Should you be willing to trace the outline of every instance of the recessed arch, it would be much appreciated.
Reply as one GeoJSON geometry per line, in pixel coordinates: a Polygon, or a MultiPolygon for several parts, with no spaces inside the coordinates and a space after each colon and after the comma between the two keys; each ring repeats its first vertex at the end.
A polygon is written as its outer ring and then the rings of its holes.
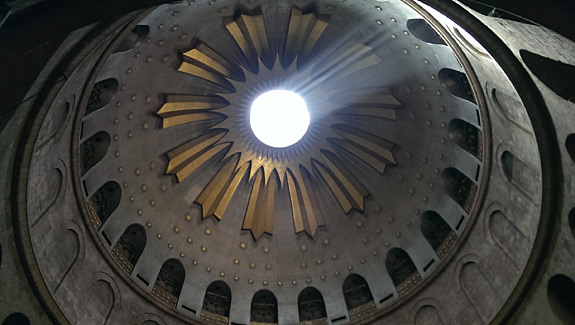
{"type": "Polygon", "coordinates": [[[453,119],[449,124],[449,130],[451,139],[454,143],[480,160],[482,160],[482,153],[483,149],[482,134],[480,130],[475,126],[467,122],[460,119],[453,119]]]}
{"type": "MultiPolygon", "coordinates": [[[[575,238],[575,208],[573,208],[569,213],[568,217],[568,221],[571,232],[571,233],[575,238]]],[[[0,256],[1,258],[1,254],[0,256]]]]}
{"type": "Polygon", "coordinates": [[[441,215],[434,211],[425,211],[421,216],[421,230],[425,238],[436,252],[440,258],[443,258],[454,244],[457,238],[457,236],[441,215]]]}
{"type": "Polygon", "coordinates": [[[218,280],[211,283],[206,290],[201,313],[201,319],[206,322],[212,324],[228,323],[232,297],[230,287],[223,281],[218,280]]]}
{"type": "Polygon", "coordinates": [[[386,257],[385,264],[387,270],[400,296],[407,294],[417,283],[421,281],[421,277],[415,265],[409,255],[405,250],[396,247],[389,250],[386,257]]]}
{"type": "Polygon", "coordinates": [[[149,26],[143,25],[138,25],[128,34],[116,49],[113,53],[125,52],[131,50],[137,46],[143,41],[145,40],[148,35],[150,30],[149,26]]]}
{"type": "Polygon", "coordinates": [[[260,324],[278,324],[278,305],[277,300],[275,296],[271,291],[265,289],[261,289],[255,293],[252,299],[251,305],[251,309],[250,322],[260,324]]]}
{"type": "Polygon", "coordinates": [[[88,207],[88,211],[93,224],[98,229],[103,225],[119,205],[121,197],[121,188],[119,184],[114,181],[109,181],[102,186],[99,190],[95,192],[87,203],[88,207]]]}
{"type": "Polygon", "coordinates": [[[152,290],[152,294],[165,304],[173,308],[176,308],[178,300],[185,278],[185,271],[184,267],[180,261],[176,259],[170,259],[165,261],[161,268],[152,290]]]}
{"type": "Polygon", "coordinates": [[[124,232],[112,250],[112,255],[121,268],[129,274],[130,274],[144,250],[146,243],[146,235],[145,228],[138,224],[131,224],[124,232]]]}
{"type": "Polygon", "coordinates": [[[84,174],[92,168],[99,162],[103,159],[107,152],[109,148],[111,141],[110,137],[108,133],[104,131],[100,131],[84,141],[80,146],[80,157],[81,161],[80,165],[81,169],[81,174],[84,174]]]}
{"type": "Polygon", "coordinates": [[[323,297],[320,291],[313,287],[308,287],[303,289],[298,296],[298,309],[300,324],[328,324],[327,315],[325,304],[323,297]]]}
{"type": "Polygon", "coordinates": [[[445,190],[450,197],[468,213],[470,213],[477,191],[477,185],[468,177],[455,168],[449,167],[444,170],[442,174],[442,184],[445,190]]]}
{"type": "Polygon", "coordinates": [[[30,325],[30,322],[27,316],[23,314],[18,312],[19,313],[13,313],[8,316],[3,322],[2,325],[30,325]]]}
{"type": "Polygon", "coordinates": [[[462,99],[467,100],[473,103],[476,103],[475,99],[473,95],[472,89],[466,74],[449,68],[442,68],[438,73],[438,77],[440,82],[443,87],[453,95],[462,99]]]}
{"type": "Polygon", "coordinates": [[[370,289],[366,280],[360,275],[352,273],[346,277],[342,287],[344,297],[348,311],[349,311],[350,321],[354,321],[359,320],[367,314],[375,312],[375,303],[370,289]]]}
{"type": "Polygon", "coordinates": [[[567,324],[575,324],[575,282],[569,277],[562,274],[556,274],[549,281],[547,291],[548,297],[548,301],[553,311],[557,317],[567,324]]]}
{"type": "Polygon", "coordinates": [[[418,18],[413,19],[409,19],[407,22],[407,28],[414,36],[427,43],[433,44],[446,45],[445,41],[441,37],[424,19],[418,18]]]}
{"type": "Polygon", "coordinates": [[[565,142],[565,146],[568,153],[572,161],[575,162],[575,133],[571,133],[573,134],[568,135],[565,142]]]}
{"type": "Polygon", "coordinates": [[[504,151],[501,157],[501,160],[503,171],[508,180],[514,184],[520,191],[530,198],[533,198],[537,190],[536,189],[533,180],[536,179],[539,173],[529,165],[509,151],[504,151]]]}

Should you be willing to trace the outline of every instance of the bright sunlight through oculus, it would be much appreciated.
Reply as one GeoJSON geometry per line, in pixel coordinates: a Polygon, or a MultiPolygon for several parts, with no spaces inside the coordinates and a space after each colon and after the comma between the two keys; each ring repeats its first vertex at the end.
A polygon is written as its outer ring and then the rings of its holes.
{"type": "Polygon", "coordinates": [[[306,133],[310,123],[310,115],[305,102],[302,97],[292,91],[282,90],[271,90],[263,94],[256,98],[251,107],[250,116],[250,123],[252,130],[257,138],[265,144],[272,147],[279,148],[287,147],[292,145],[299,141],[306,133]]]}

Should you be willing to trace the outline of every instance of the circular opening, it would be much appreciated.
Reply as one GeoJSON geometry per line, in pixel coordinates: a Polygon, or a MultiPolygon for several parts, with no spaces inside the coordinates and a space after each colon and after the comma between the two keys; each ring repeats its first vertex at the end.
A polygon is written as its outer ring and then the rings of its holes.
{"type": "Polygon", "coordinates": [[[281,148],[290,146],[298,142],[306,133],[310,123],[310,115],[305,102],[303,98],[294,92],[286,90],[271,90],[260,95],[252,104],[250,114],[250,125],[253,132],[260,141],[269,146],[277,148],[281,148]]]}

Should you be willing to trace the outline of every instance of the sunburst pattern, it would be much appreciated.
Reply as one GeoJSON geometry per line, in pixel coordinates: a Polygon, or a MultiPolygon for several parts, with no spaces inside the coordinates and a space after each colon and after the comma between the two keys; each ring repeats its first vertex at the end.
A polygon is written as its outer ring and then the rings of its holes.
{"type": "Polygon", "coordinates": [[[313,11],[307,12],[294,8],[285,30],[269,35],[262,12],[238,13],[223,23],[231,41],[235,42],[238,54],[232,58],[226,58],[201,40],[196,40],[191,49],[183,53],[179,71],[208,82],[220,90],[207,95],[182,95],[166,94],[164,104],[157,113],[163,119],[162,128],[198,121],[213,120],[218,126],[168,152],[167,174],[174,174],[180,183],[208,160],[223,152],[224,164],[195,201],[202,207],[203,218],[213,216],[220,220],[224,215],[229,202],[243,180],[252,186],[244,218],[243,229],[250,230],[256,241],[263,233],[273,234],[275,200],[278,191],[287,190],[290,197],[295,233],[303,232],[314,238],[318,228],[325,225],[322,208],[316,196],[319,190],[318,183],[323,180],[345,213],[364,210],[364,200],[370,193],[343,163],[342,157],[348,154],[360,159],[380,173],[384,173],[387,167],[397,163],[393,153],[394,143],[362,130],[356,124],[358,120],[369,118],[395,120],[400,103],[393,95],[390,88],[354,89],[352,74],[377,65],[381,61],[369,46],[351,40],[329,53],[320,53],[316,46],[327,29],[330,20],[313,11]],[[249,126],[249,110],[251,102],[264,91],[277,88],[293,90],[306,99],[312,119],[308,132],[299,142],[289,147],[280,149],[268,147],[254,136],[249,126]],[[344,91],[328,86],[334,80],[351,80],[344,91]],[[271,45],[270,39],[281,39],[279,50],[271,45]]]}

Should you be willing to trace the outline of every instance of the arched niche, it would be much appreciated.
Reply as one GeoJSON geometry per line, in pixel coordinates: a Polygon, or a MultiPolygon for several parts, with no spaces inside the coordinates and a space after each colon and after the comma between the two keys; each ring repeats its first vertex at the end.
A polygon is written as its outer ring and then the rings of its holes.
{"type": "Polygon", "coordinates": [[[346,304],[349,314],[351,322],[362,319],[365,316],[375,312],[375,308],[376,308],[371,291],[366,280],[361,276],[357,274],[351,274],[346,277],[342,288],[346,304]]]}
{"type": "Polygon", "coordinates": [[[303,289],[298,296],[298,309],[300,324],[304,325],[311,324],[315,325],[324,324],[328,324],[327,314],[324,300],[322,295],[316,288],[312,287],[308,287],[303,289]]]}
{"type": "Polygon", "coordinates": [[[476,103],[472,90],[471,86],[467,78],[466,74],[449,68],[442,68],[438,73],[438,77],[441,84],[445,89],[455,96],[469,101],[473,103],[476,103]]]}
{"type": "Polygon", "coordinates": [[[441,215],[434,211],[426,211],[421,216],[421,232],[440,258],[442,258],[446,255],[457,239],[457,236],[441,215]]]}
{"type": "Polygon", "coordinates": [[[531,199],[534,197],[537,190],[535,188],[538,175],[537,171],[510,152],[505,150],[501,156],[501,160],[503,171],[508,180],[514,184],[518,189],[531,199]]]}
{"type": "Polygon", "coordinates": [[[404,295],[410,291],[417,283],[421,281],[421,277],[415,265],[407,252],[400,248],[393,248],[388,251],[385,262],[386,268],[400,296],[404,295]]]}
{"type": "Polygon", "coordinates": [[[497,312],[500,308],[503,302],[498,294],[492,281],[475,261],[468,261],[462,265],[459,271],[459,282],[472,307],[482,319],[485,324],[489,323],[495,316],[497,312]]]}
{"type": "Polygon", "coordinates": [[[530,254],[532,244],[522,231],[518,228],[513,219],[508,217],[502,210],[495,210],[489,215],[488,224],[489,233],[495,242],[514,264],[519,266],[523,265],[530,254]]]}
{"type": "Polygon", "coordinates": [[[176,259],[169,259],[163,264],[157,277],[152,290],[152,294],[165,304],[173,308],[176,308],[178,299],[185,279],[185,271],[184,267],[180,261],[176,259]]]}
{"type": "Polygon", "coordinates": [[[450,197],[468,213],[470,212],[477,192],[477,185],[465,175],[455,168],[451,167],[445,169],[442,174],[442,184],[445,190],[450,197]]]}
{"type": "Polygon", "coordinates": [[[256,292],[252,298],[251,307],[250,324],[278,324],[278,305],[277,300],[275,296],[270,290],[263,289],[256,292]]]}
{"type": "Polygon", "coordinates": [[[113,53],[125,52],[130,50],[138,46],[141,42],[145,40],[150,30],[149,26],[142,25],[138,25],[128,34],[116,49],[113,53]]]}
{"type": "Polygon", "coordinates": [[[88,202],[88,211],[93,224],[98,229],[101,227],[116,209],[119,205],[121,197],[121,188],[119,184],[114,181],[109,181],[94,193],[88,202]]]}
{"type": "Polygon", "coordinates": [[[407,22],[407,27],[410,32],[416,37],[421,40],[427,43],[434,44],[446,45],[445,41],[441,38],[439,34],[423,19],[418,18],[416,19],[409,19],[407,22]]]}
{"type": "Polygon", "coordinates": [[[482,142],[482,132],[475,126],[467,122],[460,119],[453,119],[449,124],[449,130],[451,139],[454,143],[480,160],[482,160],[483,143],[482,142]]]}
{"type": "Polygon", "coordinates": [[[575,66],[551,59],[522,49],[520,52],[521,57],[531,72],[551,90],[564,99],[575,103],[575,90],[573,86],[575,83],[575,66]]]}
{"type": "Polygon", "coordinates": [[[12,313],[3,321],[2,325],[30,325],[30,321],[29,321],[28,317],[21,313],[12,313]]]}
{"type": "Polygon", "coordinates": [[[106,105],[110,102],[117,92],[119,86],[118,81],[114,78],[110,78],[98,82],[95,84],[89,98],[85,113],[86,116],[100,109],[106,105]]]}
{"type": "Polygon", "coordinates": [[[207,288],[203,302],[201,314],[201,320],[209,324],[227,324],[228,322],[232,297],[230,287],[223,281],[214,281],[207,288]]]}
{"type": "Polygon", "coordinates": [[[556,274],[549,280],[547,289],[548,301],[551,308],[557,317],[566,324],[575,324],[575,282],[570,278],[561,274],[556,274]]]}
{"type": "Polygon", "coordinates": [[[144,227],[138,224],[131,224],[124,232],[112,250],[112,255],[121,268],[129,274],[130,274],[144,250],[146,243],[146,233],[144,227]]]}
{"type": "Polygon", "coordinates": [[[85,173],[93,167],[100,161],[103,159],[107,152],[110,145],[111,140],[109,134],[104,131],[100,131],[89,138],[83,142],[80,146],[80,157],[81,161],[80,165],[81,171],[81,175],[85,173]]]}
{"type": "Polygon", "coordinates": [[[568,135],[565,142],[565,146],[568,153],[572,161],[575,162],[575,133],[568,135]]]}

